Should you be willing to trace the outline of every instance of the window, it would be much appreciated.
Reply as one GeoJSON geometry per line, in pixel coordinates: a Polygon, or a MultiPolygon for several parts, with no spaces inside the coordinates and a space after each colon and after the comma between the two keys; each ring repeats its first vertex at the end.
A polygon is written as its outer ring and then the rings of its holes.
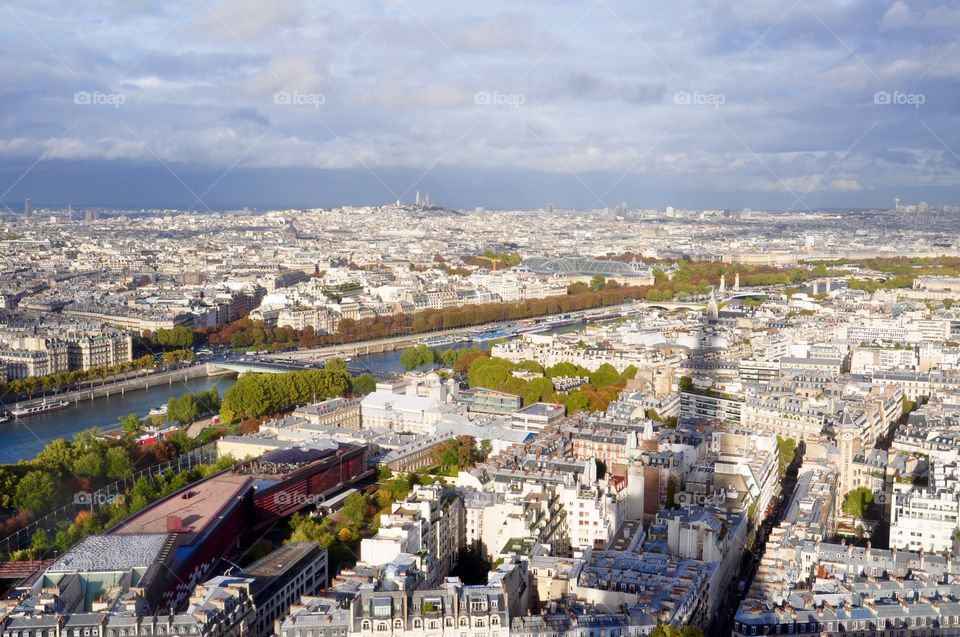
{"type": "Polygon", "coordinates": [[[378,618],[384,618],[392,616],[392,598],[388,597],[379,597],[372,600],[373,617],[378,618]]]}

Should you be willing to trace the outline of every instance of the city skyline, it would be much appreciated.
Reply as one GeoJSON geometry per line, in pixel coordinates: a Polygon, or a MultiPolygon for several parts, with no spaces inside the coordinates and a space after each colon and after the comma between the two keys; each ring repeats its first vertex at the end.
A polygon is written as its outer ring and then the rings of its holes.
{"type": "Polygon", "coordinates": [[[960,5],[909,0],[726,0],[444,3],[437,0],[96,0],[91,3],[0,0],[0,613],[0,637],[750,637],[758,635],[960,636],[960,5]]]}
{"type": "Polygon", "coordinates": [[[413,200],[415,190],[432,193],[437,204],[458,208],[612,207],[625,200],[638,207],[811,209],[889,207],[894,197],[937,204],[959,203],[955,91],[960,54],[955,35],[960,9],[903,2],[789,2],[663,7],[601,1],[519,9],[500,2],[475,9],[426,2],[366,2],[344,10],[298,3],[104,3],[94,8],[5,3],[3,67],[7,79],[0,123],[0,202],[17,211],[28,196],[36,207],[59,205],[196,209],[320,207],[413,200]]]}

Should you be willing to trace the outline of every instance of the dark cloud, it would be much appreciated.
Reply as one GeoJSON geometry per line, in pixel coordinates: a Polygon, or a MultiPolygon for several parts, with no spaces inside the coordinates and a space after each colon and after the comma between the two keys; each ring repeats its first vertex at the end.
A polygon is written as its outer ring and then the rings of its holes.
{"type": "MultiPolygon", "coordinates": [[[[741,0],[708,0],[517,3],[495,0],[480,5],[372,0],[325,6],[299,0],[226,0],[197,4],[189,0],[103,0],[92,4],[31,0],[6,0],[17,18],[0,22],[0,162],[41,163],[8,196],[45,192],[53,199],[95,196],[68,173],[102,160],[130,178],[101,180],[103,191],[119,199],[163,197],[147,180],[156,158],[199,179],[240,162],[235,191],[220,193],[224,206],[246,196],[277,204],[329,205],[349,196],[392,199],[369,173],[394,178],[401,193],[406,175],[445,178],[429,189],[460,205],[593,204],[580,180],[601,192],[621,179],[609,198],[636,203],[760,207],[780,201],[787,184],[841,204],[880,202],[891,193],[926,187],[960,202],[960,103],[960,47],[954,47],[960,7],[909,0],[741,0]],[[75,101],[76,94],[99,95],[100,102],[75,101]],[[335,175],[343,187],[328,186],[335,175]]],[[[0,193],[19,177],[0,172],[0,193]]],[[[109,170],[85,175],[94,183],[109,170]]]]}
{"type": "Polygon", "coordinates": [[[269,128],[271,124],[270,120],[265,116],[253,108],[240,108],[226,113],[223,117],[224,120],[231,123],[251,123],[263,128],[269,128]]]}

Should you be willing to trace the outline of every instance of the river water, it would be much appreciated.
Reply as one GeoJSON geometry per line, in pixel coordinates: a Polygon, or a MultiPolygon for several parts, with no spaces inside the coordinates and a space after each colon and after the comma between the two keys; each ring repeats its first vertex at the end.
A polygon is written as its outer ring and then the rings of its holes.
{"type": "Polygon", "coordinates": [[[171,385],[161,385],[145,390],[138,390],[80,402],[65,409],[8,421],[0,424],[0,433],[2,437],[0,445],[0,464],[12,464],[19,460],[32,458],[49,442],[58,438],[69,439],[77,433],[92,427],[113,428],[118,426],[120,417],[133,413],[145,418],[151,409],[161,404],[165,404],[170,397],[203,390],[216,386],[222,395],[237,380],[232,376],[207,377],[184,381],[176,381],[171,385]]]}
{"type": "MultiPolygon", "coordinates": [[[[33,458],[48,442],[58,438],[69,439],[77,433],[93,427],[105,429],[118,427],[120,417],[134,412],[144,418],[152,408],[165,403],[170,397],[208,389],[217,386],[221,395],[237,380],[232,375],[175,382],[171,385],[163,385],[92,400],[83,401],[61,410],[0,423],[0,464],[11,464],[23,459],[33,458]]],[[[365,371],[384,373],[397,373],[405,371],[400,362],[401,350],[355,357],[348,365],[356,372],[365,371]]],[[[435,347],[431,349],[465,349],[475,346],[468,341],[435,347]]],[[[549,333],[570,330],[573,326],[550,329],[549,333]]],[[[489,347],[489,341],[483,347],[489,347]]]]}

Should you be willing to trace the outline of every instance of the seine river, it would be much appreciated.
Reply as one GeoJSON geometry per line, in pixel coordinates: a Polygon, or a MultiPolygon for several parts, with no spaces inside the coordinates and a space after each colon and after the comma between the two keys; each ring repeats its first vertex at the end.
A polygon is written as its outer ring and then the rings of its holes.
{"type": "Polygon", "coordinates": [[[0,446],[0,464],[12,464],[19,460],[32,458],[49,442],[57,438],[70,438],[75,434],[91,427],[114,428],[118,426],[120,417],[132,413],[145,417],[152,408],[165,403],[170,397],[208,389],[216,385],[222,395],[236,381],[234,376],[219,376],[175,382],[171,385],[161,385],[145,390],[138,390],[80,402],[65,409],[8,421],[0,424],[2,439],[0,446]]]}
{"type": "MultiPolygon", "coordinates": [[[[206,389],[217,386],[221,395],[236,381],[234,376],[222,376],[213,378],[202,378],[130,392],[124,394],[84,401],[61,410],[0,423],[0,432],[2,439],[0,446],[0,464],[9,464],[34,457],[46,443],[58,438],[70,438],[77,433],[92,427],[105,429],[118,427],[120,417],[133,413],[143,417],[154,407],[166,403],[170,397],[206,389]]],[[[354,358],[349,365],[355,371],[368,370],[372,372],[389,373],[404,372],[403,367],[400,363],[400,350],[379,354],[373,354],[354,358]]],[[[444,346],[434,349],[462,349],[472,347],[473,343],[463,342],[444,346]]],[[[549,332],[562,331],[566,326],[549,332]]]]}

